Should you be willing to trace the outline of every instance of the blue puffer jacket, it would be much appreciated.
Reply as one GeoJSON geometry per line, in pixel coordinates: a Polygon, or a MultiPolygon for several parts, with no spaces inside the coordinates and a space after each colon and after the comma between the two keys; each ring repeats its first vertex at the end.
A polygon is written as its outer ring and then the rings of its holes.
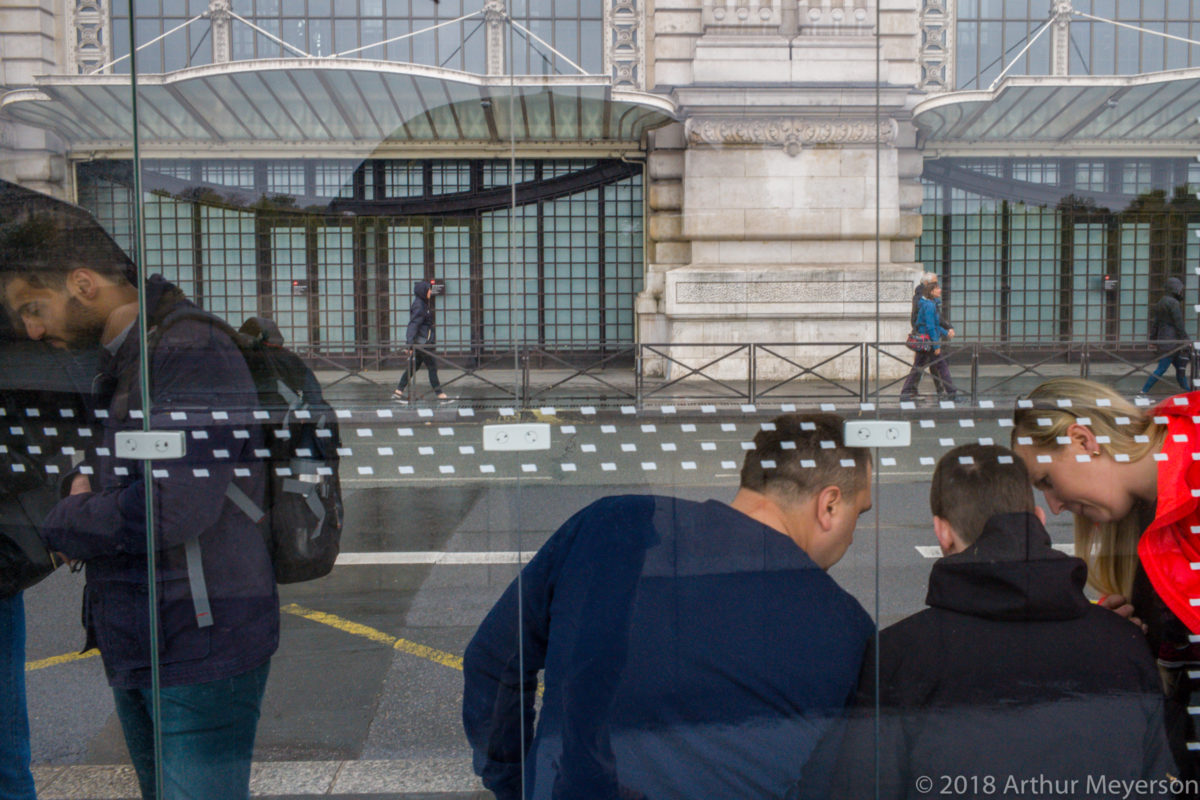
{"type": "Polygon", "coordinates": [[[931,342],[938,343],[945,339],[949,332],[942,325],[937,302],[931,298],[921,297],[919,303],[917,321],[917,332],[928,335],[931,342]]]}
{"type": "MultiPolygon", "coordinates": [[[[224,496],[232,480],[261,507],[265,483],[262,463],[254,461],[253,450],[260,440],[249,419],[258,399],[245,360],[227,335],[200,320],[184,319],[165,327],[151,353],[151,408],[146,410],[153,429],[187,430],[187,455],[181,460],[154,462],[154,553],[156,560],[160,671],[163,686],[195,684],[237,675],[263,664],[278,647],[279,605],[271,562],[261,528],[224,496]],[[205,581],[211,604],[211,625],[199,625],[185,558],[186,542],[198,539],[205,581]]],[[[142,394],[138,379],[140,359],[135,327],[114,354],[103,350],[94,389],[99,440],[94,459],[90,459],[92,492],[65,497],[47,517],[42,534],[50,548],[87,563],[83,616],[90,646],[99,647],[111,685],[122,688],[150,687],[146,496],[143,462],[113,458],[115,433],[142,427],[142,394]]],[[[146,283],[151,326],[180,307],[196,308],[174,287],[156,275],[146,283]]]]}

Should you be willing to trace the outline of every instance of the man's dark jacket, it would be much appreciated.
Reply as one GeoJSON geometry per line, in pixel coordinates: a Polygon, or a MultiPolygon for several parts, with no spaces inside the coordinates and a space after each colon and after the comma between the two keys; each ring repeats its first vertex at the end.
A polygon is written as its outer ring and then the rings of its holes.
{"type": "Polygon", "coordinates": [[[1178,347],[1180,343],[1189,339],[1182,311],[1181,301],[1184,291],[1184,284],[1178,277],[1167,278],[1164,294],[1152,308],[1150,322],[1150,338],[1155,344],[1156,351],[1165,354],[1178,347]]]}
{"type": "Polygon", "coordinates": [[[433,312],[429,302],[428,295],[430,288],[429,282],[423,280],[414,283],[413,289],[414,299],[410,307],[410,317],[406,331],[406,342],[409,346],[426,344],[430,345],[435,343],[433,312]]]}
{"type": "MultiPolygon", "coordinates": [[[[153,334],[150,375],[152,407],[145,410],[154,430],[171,429],[187,431],[187,453],[184,459],[154,462],[154,526],[162,686],[186,685],[235,676],[263,664],[278,647],[279,607],[272,567],[261,528],[224,496],[232,480],[261,507],[264,489],[263,465],[252,456],[258,437],[249,421],[258,398],[244,359],[226,333],[203,321],[181,318],[153,334]],[[199,539],[205,583],[211,602],[211,625],[201,626],[186,570],[185,543],[199,539]]],[[[90,460],[92,492],[65,497],[47,517],[42,533],[49,547],[87,564],[83,614],[89,646],[98,646],[111,684],[125,689],[150,687],[146,498],[143,462],[113,458],[115,433],[143,427],[138,340],[136,325],[113,354],[102,350],[94,388],[98,449],[90,460]]],[[[148,324],[152,329],[175,310],[195,307],[173,286],[156,275],[147,281],[148,324]]]]}
{"type": "Polygon", "coordinates": [[[830,774],[805,767],[810,754],[852,697],[864,646],[874,630],[866,611],[788,537],[717,501],[702,503],[667,497],[628,495],[601,499],[574,515],[546,542],[485,618],[464,654],[463,720],[477,772],[498,800],[598,800],[610,798],[693,798],[699,800],[779,797],[796,778],[819,794],[830,774]],[[535,716],[539,669],[543,671],[544,697],[535,716]]]}
{"type": "Polygon", "coordinates": [[[834,796],[846,798],[875,797],[875,667],[879,666],[879,769],[881,798],[929,798],[944,788],[941,776],[994,776],[999,782],[994,791],[949,787],[954,796],[1003,796],[1007,779],[1080,781],[1070,792],[1029,784],[1010,786],[1008,796],[1109,796],[1086,792],[1088,776],[1159,781],[1146,796],[1166,796],[1164,781],[1177,774],[1165,737],[1163,695],[1156,665],[1141,631],[1131,622],[1088,601],[1082,592],[1087,571],[1084,562],[1053,550],[1044,527],[1031,513],[993,516],[978,540],[963,552],[939,559],[931,571],[926,609],[880,632],[878,653],[869,647],[860,682],[855,719],[845,737],[834,796]],[[924,775],[935,782],[923,792],[916,780],[924,775]]]}

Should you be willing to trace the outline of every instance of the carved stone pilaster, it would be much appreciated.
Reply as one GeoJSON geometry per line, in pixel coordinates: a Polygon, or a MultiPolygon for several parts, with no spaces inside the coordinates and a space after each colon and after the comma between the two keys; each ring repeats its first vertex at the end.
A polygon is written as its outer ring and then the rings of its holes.
{"type": "Polygon", "coordinates": [[[211,0],[206,13],[211,22],[213,63],[224,63],[232,60],[231,28],[232,27],[231,0],[211,0]]]}
{"type": "Polygon", "coordinates": [[[931,94],[954,89],[953,60],[953,42],[955,23],[954,4],[946,0],[925,0],[922,7],[920,23],[921,35],[919,58],[921,74],[919,88],[931,94]]]}
{"type": "Polygon", "coordinates": [[[68,71],[74,73],[87,74],[95,71],[112,60],[111,25],[109,0],[69,0],[68,34],[71,38],[67,51],[68,71]]]}
{"type": "Polygon", "coordinates": [[[1070,0],[1056,0],[1054,4],[1055,19],[1052,24],[1051,37],[1051,75],[1069,75],[1070,47],[1070,20],[1073,9],[1070,0]]]}
{"type": "Polygon", "coordinates": [[[486,0],[483,8],[486,28],[486,69],[488,75],[503,75],[505,71],[505,23],[507,18],[505,5],[503,0],[486,0]]]}
{"type": "Polygon", "coordinates": [[[685,128],[689,144],[693,146],[732,147],[742,146],[781,147],[789,156],[797,156],[804,147],[816,145],[869,146],[877,142],[888,145],[897,141],[898,123],[889,118],[881,120],[878,126],[872,117],[847,117],[827,119],[816,117],[763,117],[711,118],[695,117],[686,121],[685,128]]]}
{"type": "Polygon", "coordinates": [[[603,57],[604,73],[612,75],[613,87],[640,90],[645,88],[645,31],[644,8],[639,7],[639,0],[606,0],[604,7],[605,46],[603,57]]]}

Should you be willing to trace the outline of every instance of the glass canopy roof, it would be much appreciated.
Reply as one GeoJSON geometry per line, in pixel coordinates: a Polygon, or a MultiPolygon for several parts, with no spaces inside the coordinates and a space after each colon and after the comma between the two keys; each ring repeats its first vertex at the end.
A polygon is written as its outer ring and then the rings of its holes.
{"type": "Polygon", "coordinates": [[[914,108],[914,121],[922,133],[925,146],[961,143],[987,144],[992,143],[1015,147],[1025,144],[1059,144],[1076,146],[1091,143],[1108,146],[1184,145],[1189,153],[1200,146],[1200,69],[1188,69],[1128,76],[1016,76],[1007,78],[993,90],[945,93],[924,100],[914,108]]]}
{"type": "MultiPolygon", "coordinates": [[[[612,89],[608,76],[483,76],[426,66],[362,60],[297,58],[232,62],[137,78],[141,141],[209,146],[270,143],[373,146],[383,142],[476,142],[497,144],[543,142],[638,143],[645,131],[673,119],[674,104],[660,96],[612,89]]],[[[128,75],[38,76],[34,87],[13,90],[0,97],[0,115],[53,131],[74,149],[127,146],[133,139],[133,107],[128,75]]]]}

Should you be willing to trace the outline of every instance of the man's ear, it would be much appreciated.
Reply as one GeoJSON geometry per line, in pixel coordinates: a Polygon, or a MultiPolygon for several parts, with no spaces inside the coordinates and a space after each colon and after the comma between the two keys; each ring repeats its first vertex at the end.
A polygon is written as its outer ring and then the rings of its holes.
{"type": "Polygon", "coordinates": [[[79,267],[70,271],[67,276],[66,285],[68,293],[80,299],[94,300],[99,293],[103,281],[97,273],[87,267],[79,267]]]}
{"type": "Polygon", "coordinates": [[[839,486],[831,485],[825,487],[818,492],[816,499],[816,512],[817,522],[824,531],[832,529],[834,522],[834,517],[838,504],[844,500],[843,494],[839,486]]]}
{"type": "Polygon", "coordinates": [[[1081,449],[1083,454],[1090,455],[1098,454],[1100,449],[1099,444],[1095,435],[1089,427],[1076,423],[1068,426],[1067,435],[1072,445],[1076,445],[1081,449]]]}
{"type": "Polygon", "coordinates": [[[950,523],[945,519],[935,515],[933,518],[933,526],[935,535],[944,556],[952,553],[957,552],[961,549],[959,540],[950,523]]]}

